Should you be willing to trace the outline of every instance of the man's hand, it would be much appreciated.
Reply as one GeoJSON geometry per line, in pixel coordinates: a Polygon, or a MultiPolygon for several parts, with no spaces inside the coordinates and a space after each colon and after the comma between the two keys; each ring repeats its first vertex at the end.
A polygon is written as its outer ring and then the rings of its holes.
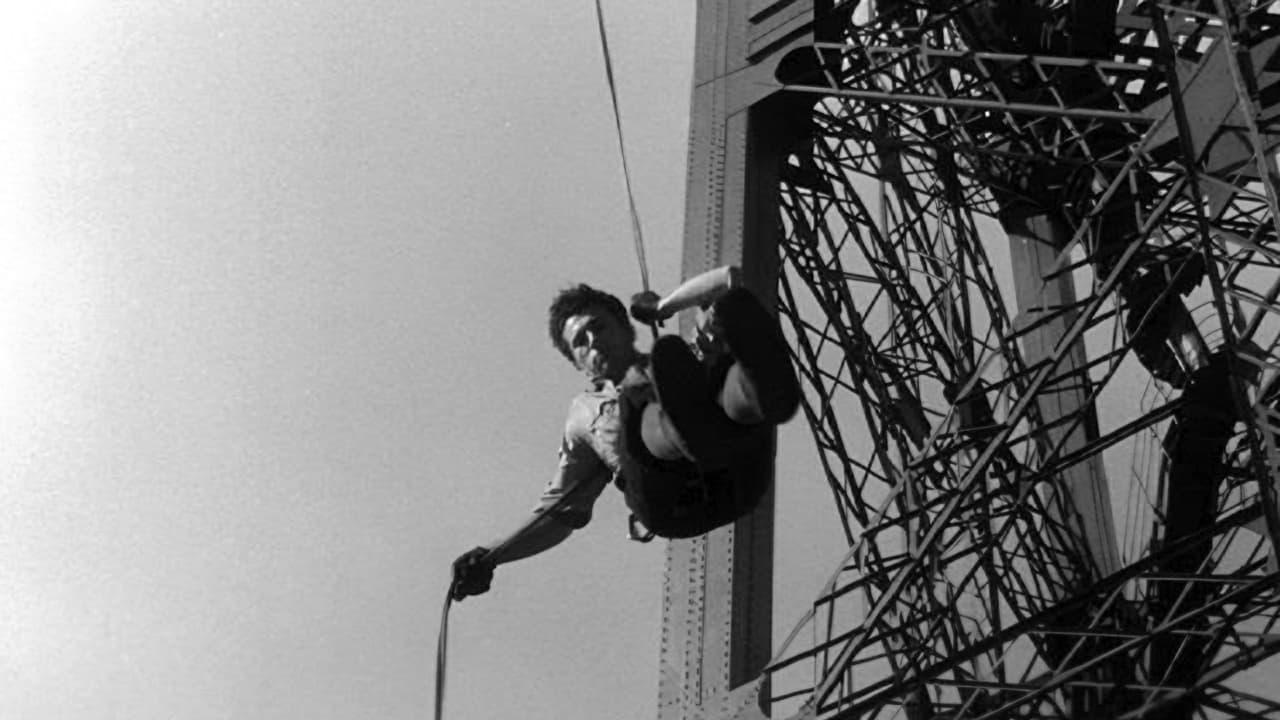
{"type": "Polygon", "coordinates": [[[658,307],[662,297],[652,291],[645,291],[632,296],[630,311],[631,316],[638,321],[645,324],[659,324],[671,315],[662,313],[658,307]]]}
{"type": "Polygon", "coordinates": [[[491,585],[495,564],[486,558],[490,551],[483,547],[477,547],[464,553],[453,562],[453,579],[451,587],[451,595],[454,600],[460,601],[469,596],[482,594],[488,591],[491,585]]]}

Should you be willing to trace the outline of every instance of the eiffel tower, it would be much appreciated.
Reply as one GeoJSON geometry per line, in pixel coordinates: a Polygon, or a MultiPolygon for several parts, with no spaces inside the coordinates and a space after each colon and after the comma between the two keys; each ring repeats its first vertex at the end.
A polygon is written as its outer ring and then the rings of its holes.
{"type": "Polygon", "coordinates": [[[1280,1],[978,0],[934,1],[700,0],[691,125],[684,273],[738,263],[756,292],[776,302],[806,389],[803,408],[847,548],[830,562],[831,578],[780,648],[770,647],[773,503],[733,527],[668,546],[659,696],[660,720],[736,718],[1280,718],[1280,571],[1277,567],[1280,475],[1280,167],[1280,1]]]}

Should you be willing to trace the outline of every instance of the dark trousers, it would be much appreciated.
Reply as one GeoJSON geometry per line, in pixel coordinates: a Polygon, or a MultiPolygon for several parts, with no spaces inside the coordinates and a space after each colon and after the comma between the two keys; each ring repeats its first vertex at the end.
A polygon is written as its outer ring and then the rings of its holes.
{"type": "Polygon", "coordinates": [[[684,460],[669,461],[654,457],[646,449],[640,434],[640,411],[625,414],[626,449],[621,474],[621,484],[627,506],[641,523],[656,535],[668,538],[684,538],[693,537],[730,523],[754,509],[768,489],[772,478],[773,448],[773,426],[762,425],[744,429],[743,449],[726,468],[708,472],[701,471],[694,463],[684,460]]]}

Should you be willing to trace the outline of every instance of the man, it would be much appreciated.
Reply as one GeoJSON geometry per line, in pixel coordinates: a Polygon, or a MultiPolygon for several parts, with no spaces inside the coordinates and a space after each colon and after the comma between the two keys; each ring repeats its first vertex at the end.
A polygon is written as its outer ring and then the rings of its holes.
{"type": "Polygon", "coordinates": [[[588,380],[588,388],[572,402],[560,450],[559,467],[530,518],[501,539],[463,554],[454,564],[453,599],[487,592],[496,565],[528,557],[551,548],[588,523],[595,501],[611,481],[621,488],[635,524],[663,537],[689,537],[707,532],[750,512],[767,489],[769,478],[769,428],[790,418],[799,406],[799,388],[785,342],[774,318],[740,283],[736,267],[723,267],[692,278],[663,299],[651,292],[633,296],[632,315],[641,322],[658,323],[689,307],[705,309],[696,343],[698,355],[677,335],[658,338],[649,357],[635,350],[636,334],[619,299],[583,284],[559,293],[549,309],[549,333],[553,344],[588,380]]]}

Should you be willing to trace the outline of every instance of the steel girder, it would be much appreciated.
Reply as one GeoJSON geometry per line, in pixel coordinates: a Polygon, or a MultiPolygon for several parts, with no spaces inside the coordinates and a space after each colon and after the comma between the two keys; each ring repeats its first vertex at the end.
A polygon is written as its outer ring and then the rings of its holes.
{"type": "MultiPolygon", "coordinates": [[[[1189,709],[1245,718],[1275,712],[1275,701],[1248,686],[1248,670],[1280,651],[1276,561],[1280,348],[1280,266],[1271,67],[1279,41],[1276,2],[1195,9],[1127,3],[1110,20],[1116,40],[1103,55],[1012,51],[974,28],[993,2],[897,3],[872,22],[809,49],[779,81],[791,92],[813,95],[812,143],[796,151],[783,175],[780,304],[807,390],[804,407],[850,548],[830,582],[770,668],[773,708],[800,717],[1182,717],[1189,709]],[[1075,278],[1075,298],[1021,307],[1010,301],[1010,270],[991,243],[1014,208],[1050,209],[1065,229],[1051,274],[1075,278]],[[1122,511],[1121,569],[1102,573],[1083,543],[1061,478],[1068,469],[1100,454],[1132,460],[1107,497],[1122,511]],[[1168,486],[1180,461],[1198,450],[1215,457],[1212,476],[1196,489],[1207,508],[1192,522],[1177,520],[1189,488],[1168,486]],[[1074,414],[1045,414],[1046,402],[1068,390],[1085,400],[1074,414]],[[1063,336],[1039,357],[1027,350],[1035,334],[1053,324],[1063,336]],[[1083,345],[1085,363],[1067,359],[1083,345]]],[[[1063,3],[1043,3],[1041,49],[1075,51],[1063,3]]]]}

